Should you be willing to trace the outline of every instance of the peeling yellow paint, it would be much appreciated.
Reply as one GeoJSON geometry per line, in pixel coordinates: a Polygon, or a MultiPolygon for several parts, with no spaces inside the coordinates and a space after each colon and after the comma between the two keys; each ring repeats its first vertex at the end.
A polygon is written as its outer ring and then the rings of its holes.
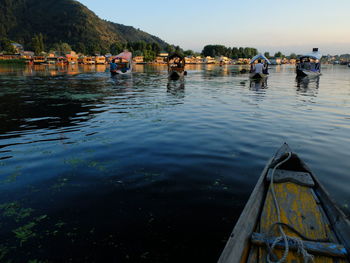
{"type": "MultiPolygon", "coordinates": [[[[279,205],[281,213],[281,221],[293,227],[302,234],[307,237],[313,239],[324,239],[330,237],[330,229],[328,225],[323,222],[322,215],[311,191],[312,191],[309,187],[297,185],[291,182],[284,183],[279,183],[274,185],[276,195],[279,205]]],[[[271,227],[271,225],[278,221],[276,209],[273,201],[271,192],[269,191],[266,198],[260,221],[260,232],[267,234],[271,227]]],[[[303,263],[303,258],[293,251],[290,251],[286,263],[303,263]]],[[[342,263],[347,261],[321,256],[315,256],[314,261],[316,263],[320,262],[324,263],[333,262],[342,263]]],[[[259,248],[259,262],[266,262],[266,248],[259,248]]],[[[284,228],[286,234],[290,236],[299,236],[287,228],[284,228]]],[[[280,236],[280,234],[277,227],[275,227],[271,234],[275,236],[280,236]]],[[[283,250],[276,249],[276,254],[280,259],[283,254],[283,250]]]]}

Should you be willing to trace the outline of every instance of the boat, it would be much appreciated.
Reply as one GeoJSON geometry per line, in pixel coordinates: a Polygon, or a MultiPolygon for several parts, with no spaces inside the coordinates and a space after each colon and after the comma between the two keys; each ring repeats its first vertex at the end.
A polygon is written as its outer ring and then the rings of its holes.
{"type": "Polygon", "coordinates": [[[297,154],[285,143],[273,157],[267,163],[239,219],[234,228],[218,261],[220,263],[265,262],[284,262],[288,263],[301,262],[350,262],[350,222],[345,215],[332,200],[329,195],[316,176],[297,154]]]}
{"type": "Polygon", "coordinates": [[[296,72],[297,76],[302,77],[307,77],[305,76],[313,77],[317,76],[316,77],[321,75],[321,66],[320,61],[322,57],[322,55],[318,52],[318,48],[313,48],[313,49],[312,53],[307,54],[303,55],[300,57],[296,67],[296,72]]]}
{"type": "Polygon", "coordinates": [[[34,56],[33,59],[33,64],[36,65],[41,65],[46,63],[46,58],[43,56],[34,56]]]}
{"type": "Polygon", "coordinates": [[[268,65],[271,65],[271,62],[263,54],[259,54],[257,55],[251,59],[250,64],[251,65],[250,76],[249,74],[250,79],[255,80],[259,80],[267,78],[269,74],[268,71],[268,65]],[[254,72],[254,65],[257,60],[262,60],[265,65],[265,68],[262,73],[258,73],[254,72]]]}
{"type": "Polygon", "coordinates": [[[104,56],[96,56],[95,61],[96,65],[105,65],[106,63],[106,57],[104,56]]]}
{"type": "Polygon", "coordinates": [[[66,57],[58,57],[57,60],[56,65],[60,66],[64,66],[68,64],[68,61],[66,57]]]}
{"type": "Polygon", "coordinates": [[[93,57],[87,56],[85,57],[83,57],[83,62],[81,62],[85,65],[95,65],[95,61],[93,57]]]}
{"type": "Polygon", "coordinates": [[[127,50],[124,50],[123,52],[116,56],[113,60],[115,60],[115,63],[117,66],[116,70],[111,71],[111,74],[114,75],[123,75],[132,73],[132,53],[127,50]]]}
{"type": "Polygon", "coordinates": [[[348,63],[348,67],[350,67],[350,63],[348,63]]]}
{"type": "Polygon", "coordinates": [[[177,53],[174,53],[170,55],[167,60],[168,70],[168,78],[172,80],[177,80],[184,77],[187,73],[185,70],[185,64],[186,66],[185,57],[177,53]]]}

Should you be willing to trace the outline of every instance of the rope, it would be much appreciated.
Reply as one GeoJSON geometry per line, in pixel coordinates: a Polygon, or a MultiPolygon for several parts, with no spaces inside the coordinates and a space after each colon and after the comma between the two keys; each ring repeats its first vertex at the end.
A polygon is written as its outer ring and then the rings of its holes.
{"type": "Polygon", "coordinates": [[[277,214],[278,222],[274,223],[272,227],[277,224],[278,225],[278,229],[282,236],[277,237],[273,242],[271,248],[267,242],[268,251],[267,258],[267,263],[281,263],[285,262],[288,256],[289,252],[289,244],[288,240],[295,242],[298,248],[298,253],[302,255],[304,260],[304,263],[313,262],[313,256],[309,254],[305,249],[302,240],[298,238],[294,237],[287,236],[284,231],[282,225],[285,225],[281,221],[280,208],[276,196],[274,188],[274,174],[276,169],[280,166],[286,162],[291,158],[292,154],[291,152],[288,152],[288,157],[276,164],[276,165],[273,169],[271,176],[270,186],[270,190],[272,194],[273,199],[277,214]],[[279,259],[273,254],[273,250],[279,241],[283,241],[285,245],[285,249],[282,257],[283,258],[279,259]],[[270,260],[271,255],[273,256],[275,261],[270,260]]]}

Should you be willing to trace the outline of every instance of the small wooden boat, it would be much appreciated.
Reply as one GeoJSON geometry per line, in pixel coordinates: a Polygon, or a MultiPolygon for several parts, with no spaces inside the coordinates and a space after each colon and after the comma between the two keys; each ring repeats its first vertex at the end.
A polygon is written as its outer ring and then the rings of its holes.
{"type": "Polygon", "coordinates": [[[255,80],[259,80],[266,79],[268,76],[268,74],[258,73],[250,73],[249,77],[251,78],[249,79],[255,80]]]}
{"type": "Polygon", "coordinates": [[[173,80],[177,80],[184,77],[187,73],[185,70],[185,64],[186,66],[185,58],[182,56],[176,53],[174,53],[168,57],[167,63],[168,65],[168,75],[169,79],[173,80]]]}
{"type": "Polygon", "coordinates": [[[290,263],[309,262],[350,262],[350,222],[339,208],[334,203],[315,175],[299,157],[296,153],[292,152],[287,144],[284,144],[276,154],[268,163],[262,173],[219,259],[218,263],[267,262],[286,262],[290,263]]]}
{"type": "MultiPolygon", "coordinates": [[[[249,74],[250,79],[255,80],[259,80],[267,78],[269,74],[268,71],[268,65],[272,64],[271,63],[263,54],[259,54],[257,55],[251,59],[250,63],[251,67],[250,72],[250,76],[249,74]],[[257,72],[256,65],[256,61],[265,63],[261,71],[259,72],[257,72]]],[[[262,65],[261,63],[260,65],[262,65]]]]}
{"type": "Polygon", "coordinates": [[[116,65],[116,68],[110,70],[112,76],[117,75],[122,75],[131,74],[132,72],[132,53],[127,50],[124,50],[123,52],[116,56],[113,60],[116,65]]]}
{"type": "Polygon", "coordinates": [[[322,55],[318,52],[318,48],[314,48],[312,53],[303,55],[299,59],[299,63],[297,63],[296,69],[296,73],[298,77],[307,77],[305,76],[312,77],[316,77],[321,75],[321,66],[320,61],[322,57],[322,55]]]}

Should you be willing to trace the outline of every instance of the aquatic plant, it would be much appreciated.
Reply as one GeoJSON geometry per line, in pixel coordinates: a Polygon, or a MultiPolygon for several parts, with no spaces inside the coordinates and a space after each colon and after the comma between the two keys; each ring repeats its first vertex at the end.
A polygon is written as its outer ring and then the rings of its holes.
{"type": "Polygon", "coordinates": [[[32,231],[32,229],[35,225],[36,227],[36,222],[31,222],[18,228],[14,230],[13,231],[13,232],[15,235],[20,241],[20,246],[30,238],[34,237],[37,234],[32,231]]]}

